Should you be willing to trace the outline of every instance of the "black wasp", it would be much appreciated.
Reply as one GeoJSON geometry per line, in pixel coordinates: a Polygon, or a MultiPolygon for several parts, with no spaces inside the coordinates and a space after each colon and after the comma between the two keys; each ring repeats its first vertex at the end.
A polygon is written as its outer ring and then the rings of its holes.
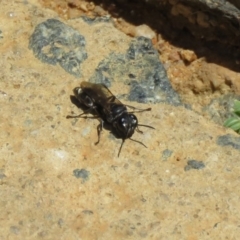
{"type": "Polygon", "coordinates": [[[88,82],[82,81],[80,87],[74,88],[73,92],[78,101],[82,104],[88,109],[79,115],[75,116],[67,116],[67,118],[89,118],[86,116],[82,116],[88,113],[92,113],[95,117],[100,119],[100,123],[97,128],[98,136],[98,141],[94,144],[98,144],[100,140],[100,135],[103,128],[104,123],[108,124],[111,128],[112,131],[117,137],[122,139],[122,143],[119,150],[118,155],[119,157],[124,141],[128,138],[139,143],[146,147],[142,142],[132,139],[131,138],[136,128],[137,132],[143,133],[138,128],[138,126],[142,126],[147,127],[154,129],[153,127],[146,125],[138,124],[137,117],[132,113],[137,112],[150,111],[151,108],[140,110],[136,110],[136,108],[128,105],[125,105],[118,100],[104,84],[96,84],[88,82]],[[129,112],[127,111],[127,107],[135,110],[136,111],[129,112]]]}

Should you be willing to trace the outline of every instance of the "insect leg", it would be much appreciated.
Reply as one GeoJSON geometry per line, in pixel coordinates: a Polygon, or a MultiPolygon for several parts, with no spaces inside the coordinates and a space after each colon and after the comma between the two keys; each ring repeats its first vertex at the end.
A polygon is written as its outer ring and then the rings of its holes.
{"type": "Polygon", "coordinates": [[[104,121],[102,119],[99,121],[101,121],[99,125],[97,126],[98,140],[99,141],[95,142],[95,146],[96,145],[100,142],[100,138],[101,132],[103,128],[104,121]]]}
{"type": "Polygon", "coordinates": [[[92,108],[88,108],[87,110],[80,114],[75,116],[67,115],[66,117],[67,119],[72,118],[99,118],[96,116],[92,117],[84,116],[83,115],[90,113],[91,113],[94,109],[96,113],[97,112],[95,107],[90,107],[92,108]]]}
{"type": "Polygon", "coordinates": [[[82,118],[82,114],[83,115],[86,113],[82,113],[79,115],[74,116],[68,115],[66,117],[67,119],[74,118],[82,118]]]}

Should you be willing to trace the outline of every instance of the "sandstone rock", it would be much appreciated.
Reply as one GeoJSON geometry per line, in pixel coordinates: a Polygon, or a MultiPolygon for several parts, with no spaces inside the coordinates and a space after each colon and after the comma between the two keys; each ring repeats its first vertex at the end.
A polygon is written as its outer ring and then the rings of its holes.
{"type": "MultiPolygon", "coordinates": [[[[111,21],[97,21],[90,24],[80,18],[67,21],[58,18],[54,12],[41,8],[35,0],[22,3],[2,0],[0,14],[1,45],[0,52],[0,101],[1,123],[0,141],[1,145],[0,172],[0,181],[1,239],[155,239],[224,239],[228,238],[237,239],[240,233],[237,227],[239,220],[239,142],[239,136],[181,105],[175,106],[167,101],[144,104],[129,101],[130,86],[119,76],[113,78],[110,70],[111,91],[121,98],[121,102],[141,108],[151,107],[153,111],[137,114],[140,123],[155,126],[155,130],[145,128],[143,134],[134,133],[133,138],[146,144],[148,148],[144,148],[140,145],[127,139],[119,159],[117,155],[121,139],[114,138],[109,131],[104,130],[99,144],[95,147],[97,119],[66,119],[66,114],[82,112],[69,100],[73,88],[79,85],[82,80],[89,81],[101,63],[112,54],[126,56],[127,50],[140,45],[133,45],[132,39],[115,29],[111,21]],[[75,33],[84,37],[85,44],[72,45],[71,38],[66,38],[60,33],[61,44],[57,44],[56,37],[46,45],[41,45],[41,40],[36,46],[47,46],[47,48],[28,48],[38,26],[45,26],[49,19],[75,33]],[[72,71],[72,59],[83,59],[77,62],[81,76],[72,71]],[[43,60],[44,53],[50,59],[54,59],[55,65],[43,60]],[[86,53],[88,58],[78,58],[81,53],[86,53]],[[64,58],[66,52],[71,54],[64,58]]],[[[131,52],[148,56],[149,63],[162,69],[161,73],[168,90],[177,95],[172,89],[162,65],[154,57],[155,53],[149,44],[145,42],[153,56],[149,57],[141,48],[131,52]]],[[[48,27],[40,35],[49,36],[56,30],[48,27]]]]}

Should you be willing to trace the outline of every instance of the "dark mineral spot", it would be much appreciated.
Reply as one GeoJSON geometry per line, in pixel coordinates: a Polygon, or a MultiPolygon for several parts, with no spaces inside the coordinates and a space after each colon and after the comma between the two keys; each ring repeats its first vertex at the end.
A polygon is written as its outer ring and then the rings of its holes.
{"type": "Polygon", "coordinates": [[[58,225],[61,229],[64,225],[64,220],[61,218],[60,218],[57,223],[58,223],[58,225]]]}
{"type": "Polygon", "coordinates": [[[226,134],[226,135],[219,136],[217,140],[217,144],[220,146],[230,146],[234,148],[235,149],[240,150],[240,137],[235,136],[230,134],[226,134]]]}
{"type": "Polygon", "coordinates": [[[73,75],[77,77],[81,77],[80,65],[87,57],[85,46],[86,42],[84,37],[77,31],[56,19],[49,19],[44,22],[37,25],[33,33],[30,38],[29,44],[29,48],[33,50],[34,55],[43,62],[46,63],[55,65],[58,63],[64,70],[73,75]]]}
{"type": "Polygon", "coordinates": [[[81,212],[87,215],[92,215],[93,213],[93,211],[89,210],[84,210],[81,212]]]}
{"type": "Polygon", "coordinates": [[[137,38],[131,42],[130,46],[127,52],[127,58],[129,59],[133,59],[133,60],[138,58],[139,57],[146,57],[147,55],[151,56],[156,55],[154,56],[158,56],[157,50],[153,48],[153,46],[151,40],[147,38],[143,37],[139,37],[137,38]]]}
{"type": "Polygon", "coordinates": [[[202,108],[203,112],[208,114],[212,120],[216,123],[220,125],[223,125],[227,118],[231,117],[232,115],[232,110],[234,105],[234,101],[236,100],[240,100],[240,96],[236,96],[235,94],[225,94],[227,95],[222,95],[213,99],[212,99],[210,103],[202,108]]]}
{"type": "Polygon", "coordinates": [[[122,81],[130,86],[130,92],[128,100],[143,103],[153,102],[152,103],[164,102],[175,105],[181,105],[181,101],[179,96],[173,89],[167,76],[166,71],[162,63],[160,62],[157,50],[154,48],[150,39],[143,37],[138,37],[131,42],[126,54],[120,54],[112,53],[107,58],[100,62],[92,77],[90,78],[90,82],[99,83],[103,83],[110,88],[111,82],[118,81],[122,81]]]}
{"type": "Polygon", "coordinates": [[[165,149],[162,153],[162,157],[161,157],[163,161],[167,161],[170,156],[172,155],[173,151],[168,149],[165,149]]]}
{"type": "Polygon", "coordinates": [[[112,22],[112,18],[111,20],[110,16],[104,16],[91,18],[86,16],[83,16],[82,18],[87,24],[92,25],[98,23],[105,22],[107,23],[112,22]]]}
{"type": "Polygon", "coordinates": [[[88,171],[84,169],[76,169],[73,171],[73,175],[77,178],[81,178],[82,180],[82,182],[84,182],[88,180],[90,174],[89,171],[88,171]]]}
{"type": "Polygon", "coordinates": [[[20,229],[16,226],[11,226],[10,228],[10,232],[16,235],[18,235],[20,231],[20,229]]]}
{"type": "Polygon", "coordinates": [[[3,178],[7,178],[6,177],[4,169],[0,169],[0,180],[5,179],[3,178]]]}
{"type": "Polygon", "coordinates": [[[197,170],[205,168],[205,164],[201,161],[193,160],[188,160],[187,164],[184,169],[186,171],[193,169],[197,169],[197,170]]]}

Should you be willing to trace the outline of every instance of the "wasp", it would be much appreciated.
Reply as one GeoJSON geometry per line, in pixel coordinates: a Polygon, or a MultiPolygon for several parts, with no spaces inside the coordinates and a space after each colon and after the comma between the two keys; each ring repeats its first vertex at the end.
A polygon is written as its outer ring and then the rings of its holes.
{"type": "Polygon", "coordinates": [[[111,130],[115,136],[122,139],[122,142],[119,149],[118,156],[119,158],[121,151],[122,147],[126,139],[129,139],[133,141],[137,142],[146,147],[146,145],[139,141],[135,140],[131,138],[135,130],[140,133],[144,133],[139,130],[138,126],[148,127],[154,129],[152,126],[144,125],[138,123],[138,118],[132,113],[139,112],[150,111],[152,108],[142,109],[138,109],[134,107],[124,104],[114,96],[107,86],[103,84],[98,84],[82,81],[80,87],[74,88],[73,92],[75,97],[86,109],[84,112],[76,116],[72,116],[68,115],[67,118],[91,118],[86,116],[86,114],[90,113],[94,114],[92,118],[97,118],[100,120],[100,124],[97,127],[98,137],[98,141],[94,144],[96,145],[100,142],[100,138],[101,132],[105,123],[111,127],[111,130]],[[127,107],[135,111],[128,112],[127,107]]]}

